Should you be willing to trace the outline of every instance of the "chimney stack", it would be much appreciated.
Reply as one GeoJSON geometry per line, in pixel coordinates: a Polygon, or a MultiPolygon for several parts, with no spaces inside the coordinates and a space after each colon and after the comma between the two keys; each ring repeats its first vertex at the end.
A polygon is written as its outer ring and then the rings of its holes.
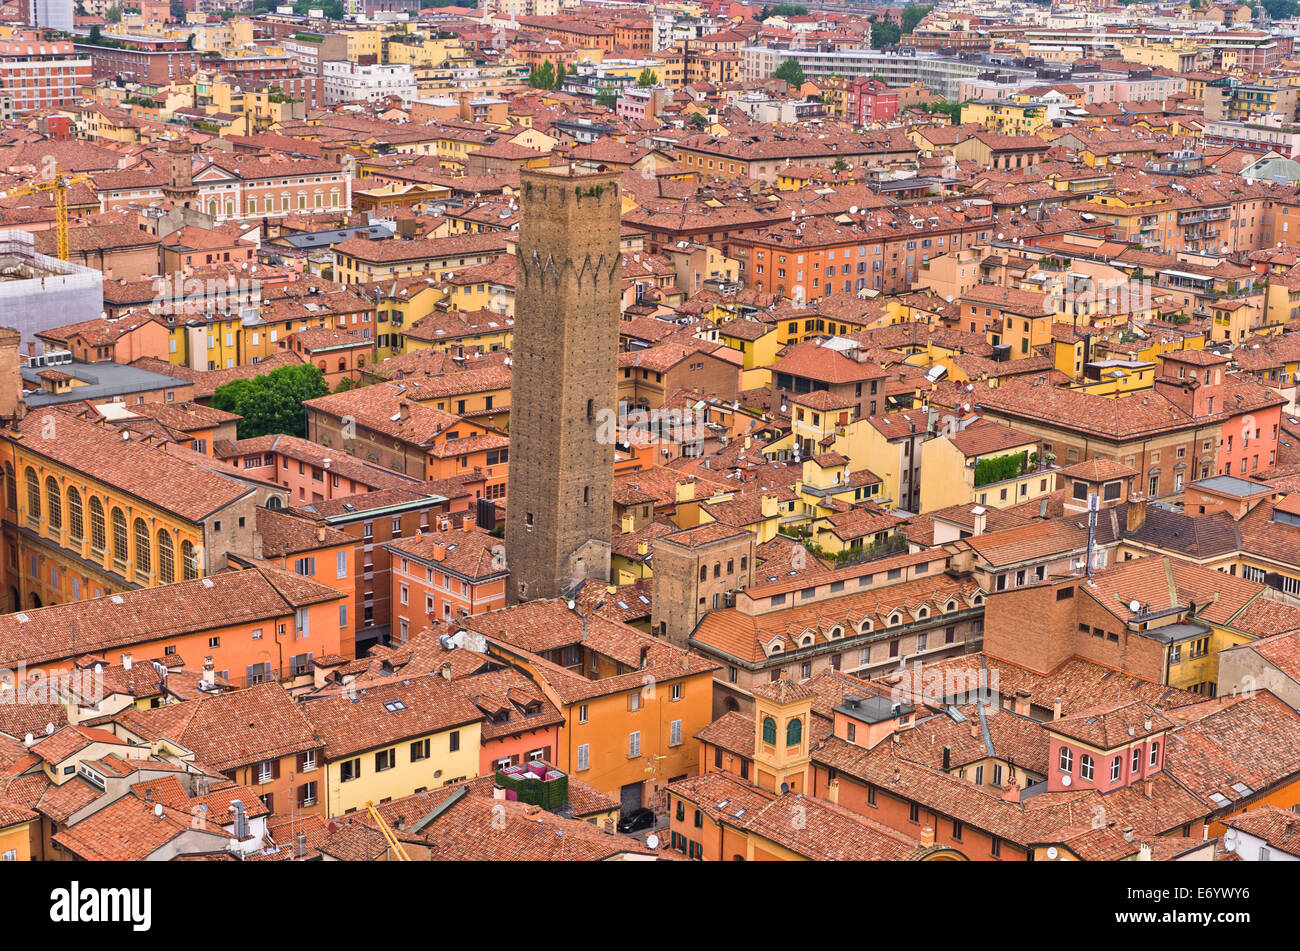
{"type": "Polygon", "coordinates": [[[409,419],[409,403],[405,400],[399,400],[399,419],[404,421],[409,419]]]}
{"type": "Polygon", "coordinates": [[[1016,714],[1027,717],[1030,715],[1030,693],[1028,690],[1020,689],[1016,691],[1013,701],[1014,705],[1013,709],[1016,714]]]}
{"type": "Polygon", "coordinates": [[[1146,513],[1146,503],[1140,494],[1130,496],[1126,516],[1126,532],[1131,534],[1140,530],[1145,523],[1146,513]]]}
{"type": "Polygon", "coordinates": [[[1058,720],[1062,718],[1062,699],[1058,697],[1053,699],[1053,721],[1058,720]]]}
{"type": "Polygon", "coordinates": [[[973,521],[972,535],[976,536],[984,534],[986,530],[987,518],[986,508],[978,506],[972,509],[973,521]]]}
{"type": "Polygon", "coordinates": [[[923,848],[929,848],[934,846],[935,842],[935,831],[933,826],[927,825],[921,830],[920,841],[923,848]]]}
{"type": "Polygon", "coordinates": [[[210,655],[206,655],[204,660],[202,676],[202,682],[205,687],[211,687],[215,686],[215,673],[213,657],[210,655]]]}
{"type": "Polygon", "coordinates": [[[1002,790],[1002,797],[1003,801],[1013,803],[1019,803],[1021,800],[1021,791],[1018,783],[1012,778],[1002,790]]]}

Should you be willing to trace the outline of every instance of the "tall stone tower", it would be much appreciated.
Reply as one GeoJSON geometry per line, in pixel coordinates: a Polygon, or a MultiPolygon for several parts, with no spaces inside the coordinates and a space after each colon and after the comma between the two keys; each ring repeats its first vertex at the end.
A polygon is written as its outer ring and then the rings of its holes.
{"type": "Polygon", "coordinates": [[[168,143],[168,155],[169,173],[168,182],[162,189],[165,197],[185,208],[198,207],[197,202],[198,189],[194,186],[192,178],[194,146],[188,136],[179,136],[168,143]]]}
{"type": "Polygon", "coordinates": [[[569,170],[522,170],[513,360],[506,536],[510,573],[510,602],[556,597],[568,586],[587,579],[609,581],[614,451],[613,419],[617,413],[617,360],[621,298],[619,173],[569,170]]]}

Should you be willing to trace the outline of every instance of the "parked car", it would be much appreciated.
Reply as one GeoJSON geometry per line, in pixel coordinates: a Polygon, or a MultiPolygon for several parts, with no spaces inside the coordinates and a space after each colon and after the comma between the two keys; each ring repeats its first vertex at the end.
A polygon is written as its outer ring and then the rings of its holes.
{"type": "Polygon", "coordinates": [[[645,829],[649,829],[654,827],[656,819],[654,811],[648,808],[639,808],[622,817],[618,823],[617,830],[621,833],[631,833],[645,829]]]}

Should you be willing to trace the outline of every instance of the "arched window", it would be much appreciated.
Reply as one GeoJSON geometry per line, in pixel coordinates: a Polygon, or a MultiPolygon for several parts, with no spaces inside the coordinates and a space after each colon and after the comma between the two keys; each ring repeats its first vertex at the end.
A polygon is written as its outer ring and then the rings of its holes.
{"type": "Polygon", "coordinates": [[[125,565],[127,561],[127,550],[128,546],[127,527],[125,517],[121,509],[115,507],[111,512],[113,547],[113,560],[120,565],[125,565]]]}
{"type": "Polygon", "coordinates": [[[158,567],[159,583],[167,584],[175,581],[174,570],[174,554],[173,545],[170,533],[165,529],[159,529],[157,536],[158,558],[158,567]]]}
{"type": "Polygon", "coordinates": [[[918,618],[921,619],[928,618],[929,614],[928,608],[923,607],[918,610],[918,618]]]}
{"type": "Polygon", "coordinates": [[[953,612],[957,610],[957,602],[954,600],[950,600],[946,605],[944,610],[949,613],[953,612]]]}
{"type": "Polygon", "coordinates": [[[699,580],[703,581],[707,580],[707,565],[701,565],[699,575],[700,575],[699,580]]]}
{"type": "Polygon", "coordinates": [[[1087,754],[1082,754],[1080,758],[1080,778],[1086,780],[1092,780],[1093,776],[1093,758],[1087,754]]]}
{"type": "Polygon", "coordinates": [[[272,496],[268,498],[266,507],[271,510],[278,510],[282,508],[282,500],[277,496],[272,496]]]}
{"type": "Polygon", "coordinates": [[[190,541],[186,540],[181,545],[183,579],[190,580],[198,578],[199,574],[197,554],[194,546],[190,541]]]}
{"type": "Polygon", "coordinates": [[[977,606],[984,604],[984,598],[982,594],[976,594],[972,599],[972,605],[977,606]]]}
{"type": "Polygon", "coordinates": [[[150,533],[147,525],[143,519],[137,518],[134,523],[134,539],[135,569],[138,576],[147,576],[151,569],[151,542],[150,533]]]}
{"type": "Polygon", "coordinates": [[[1072,772],[1073,760],[1073,754],[1071,749],[1067,747],[1062,747],[1059,756],[1059,767],[1062,772],[1068,773],[1072,772]]]}
{"type": "Polygon", "coordinates": [[[13,510],[17,510],[17,488],[15,474],[12,466],[6,463],[4,468],[5,474],[5,492],[6,504],[9,509],[13,510]]]}
{"type": "Polygon", "coordinates": [[[806,634],[800,639],[800,647],[807,647],[812,646],[814,642],[814,638],[812,634],[806,634]]]}
{"type": "Polygon", "coordinates": [[[28,521],[32,523],[38,523],[41,515],[40,485],[34,469],[27,467],[25,477],[27,489],[28,521]]]}
{"type": "Polygon", "coordinates": [[[902,623],[902,617],[901,613],[896,612],[891,615],[888,622],[890,626],[895,626],[902,623]]]}
{"type": "Polygon", "coordinates": [[[79,542],[84,539],[84,530],[82,500],[78,489],[74,487],[69,487],[67,501],[69,534],[71,539],[79,542]]]}
{"type": "Polygon", "coordinates": [[[771,745],[775,745],[776,739],[776,723],[774,719],[770,717],[765,717],[762,726],[762,734],[763,742],[771,745]]]}
{"type": "Polygon", "coordinates": [[[106,527],[104,510],[102,504],[98,498],[92,495],[89,502],[91,533],[91,547],[93,551],[101,553],[105,550],[106,542],[106,527]]]}
{"type": "Polygon", "coordinates": [[[802,721],[798,718],[793,718],[787,723],[786,740],[787,746],[796,746],[800,744],[802,735],[802,721]]]}
{"type": "Polygon", "coordinates": [[[1150,748],[1150,757],[1149,764],[1151,768],[1155,768],[1159,762],[1159,742],[1153,742],[1150,748]]]}
{"type": "Polygon", "coordinates": [[[859,633],[869,633],[872,629],[872,622],[870,618],[863,620],[859,626],[859,633]]]}
{"type": "Polygon", "coordinates": [[[61,531],[63,522],[62,513],[62,494],[57,481],[52,475],[46,478],[46,491],[49,529],[56,534],[61,531]]]}

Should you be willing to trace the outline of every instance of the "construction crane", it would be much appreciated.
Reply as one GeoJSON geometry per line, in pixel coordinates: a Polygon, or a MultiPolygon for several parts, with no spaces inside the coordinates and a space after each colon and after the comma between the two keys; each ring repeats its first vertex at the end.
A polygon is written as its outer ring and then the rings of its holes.
{"type": "Polygon", "coordinates": [[[19,186],[6,192],[0,193],[0,199],[36,194],[47,191],[52,191],[55,205],[57,252],[58,258],[65,261],[69,259],[67,190],[70,185],[91,181],[89,175],[68,176],[56,167],[54,175],[50,178],[19,186]]]}
{"type": "Polygon", "coordinates": [[[409,856],[395,835],[393,831],[374,806],[369,800],[366,804],[366,809],[377,825],[390,849],[400,861],[410,861],[409,856]]]}

